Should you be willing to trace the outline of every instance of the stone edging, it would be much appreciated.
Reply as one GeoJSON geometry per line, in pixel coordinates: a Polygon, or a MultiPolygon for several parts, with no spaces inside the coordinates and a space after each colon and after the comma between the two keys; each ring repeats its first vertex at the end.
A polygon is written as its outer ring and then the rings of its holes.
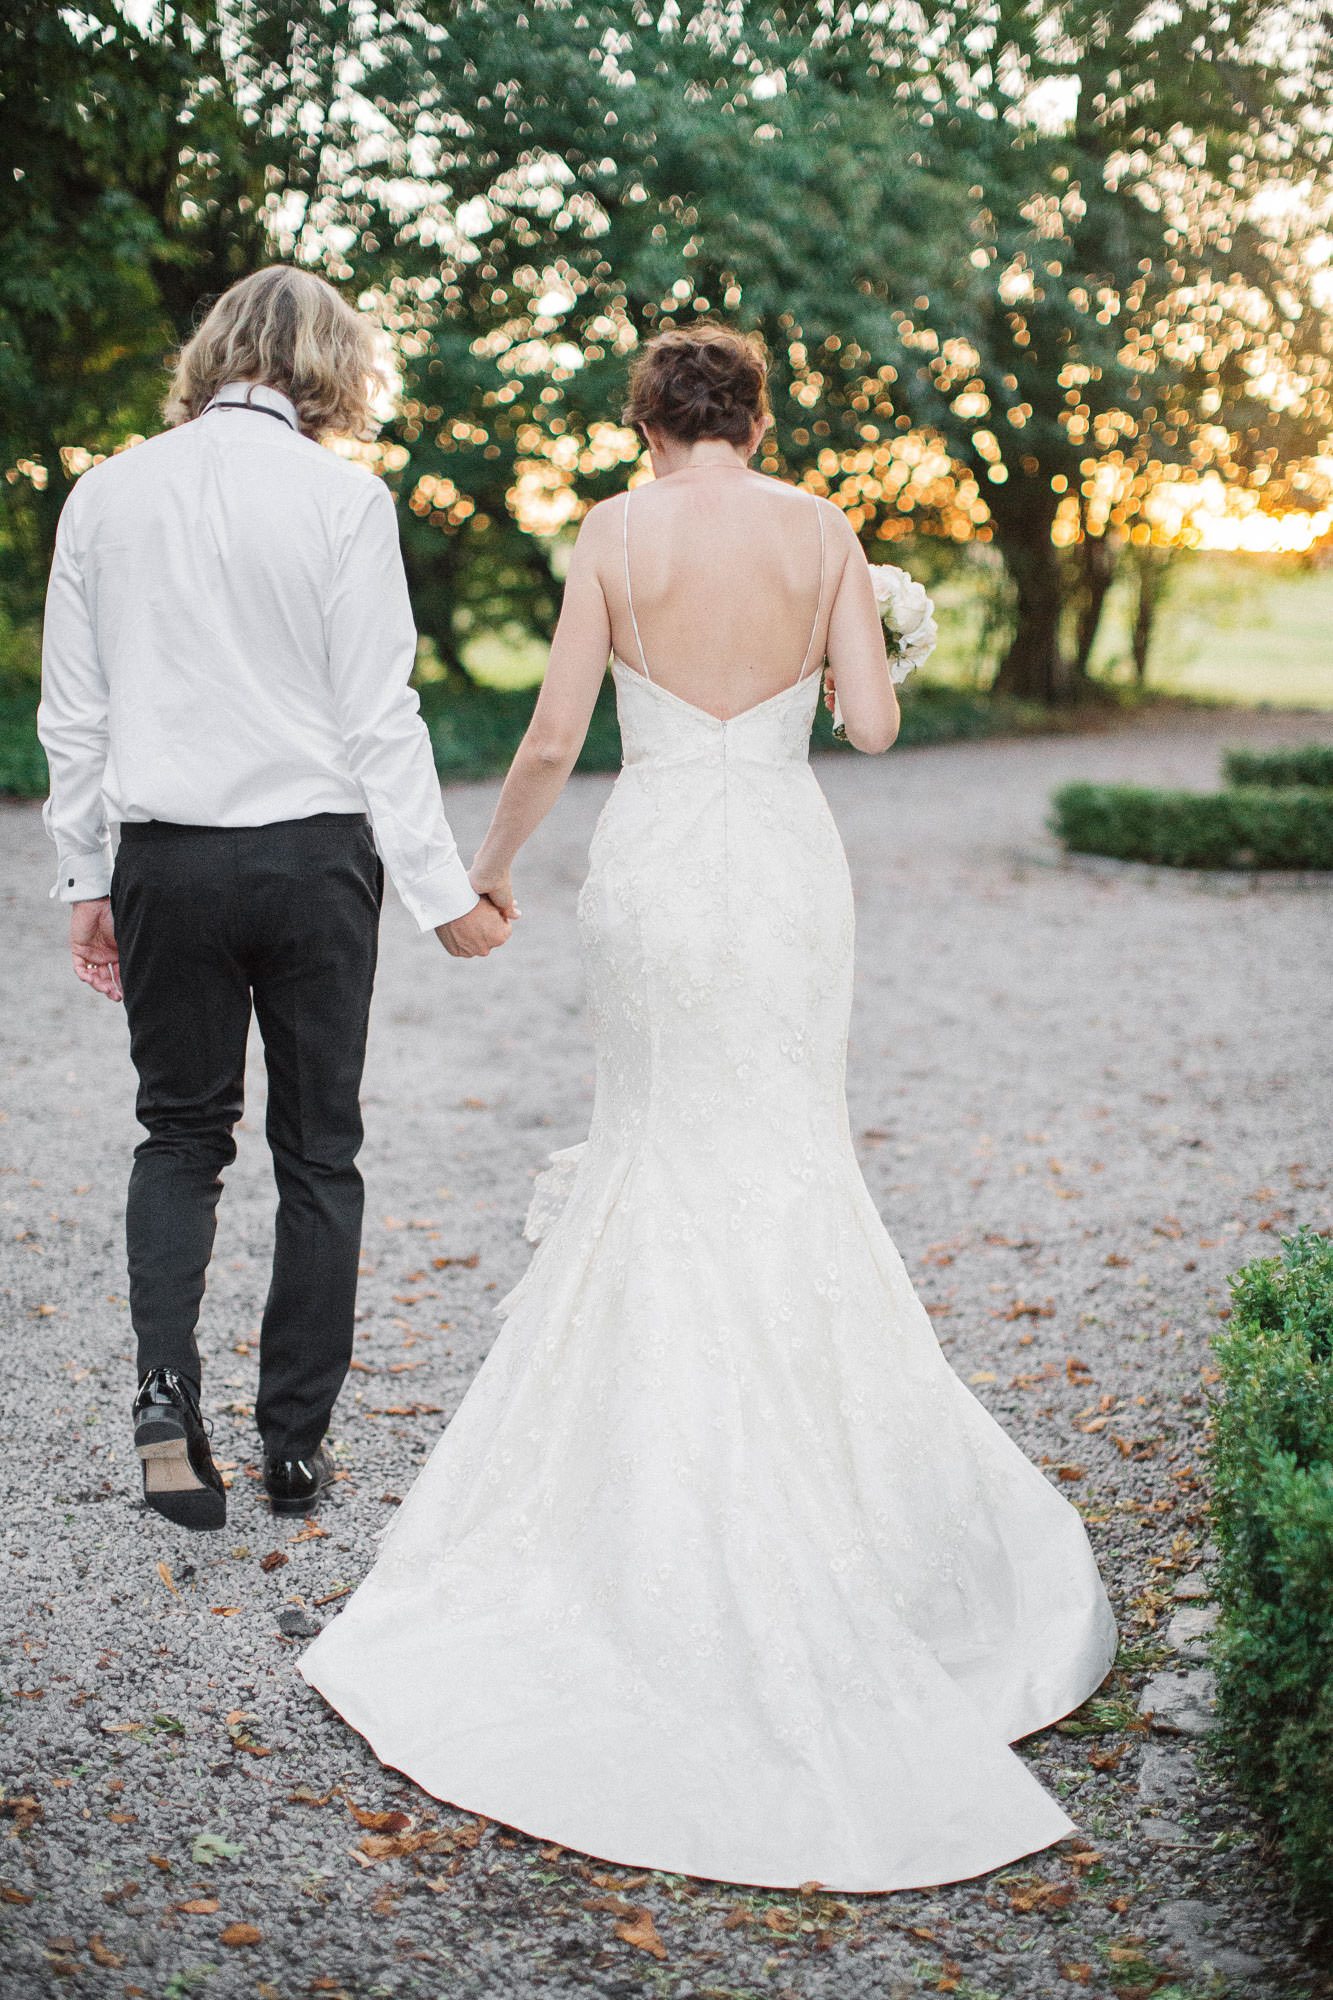
{"type": "Polygon", "coordinates": [[[1241,870],[1184,868],[1067,851],[1053,846],[1047,849],[1017,849],[1012,854],[1018,864],[1085,874],[1103,879],[1124,880],[1152,885],[1160,883],[1182,884],[1216,894],[1238,896],[1272,889],[1310,892],[1333,891],[1333,871],[1293,870],[1241,870]]]}

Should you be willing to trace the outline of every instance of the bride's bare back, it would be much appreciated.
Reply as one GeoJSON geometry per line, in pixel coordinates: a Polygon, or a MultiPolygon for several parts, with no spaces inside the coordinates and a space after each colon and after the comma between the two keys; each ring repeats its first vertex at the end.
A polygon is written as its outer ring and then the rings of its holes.
{"type": "Polygon", "coordinates": [[[826,502],[733,463],[688,468],[633,490],[607,508],[621,510],[621,558],[605,550],[598,567],[616,657],[683,699],[723,720],[769,698],[822,664],[832,604],[826,502]]]}
{"type": "Polygon", "coordinates": [[[844,513],[824,499],[746,469],[764,427],[757,419],[747,449],[710,436],[688,441],[650,436],[656,479],[593,507],[582,524],[565,587],[561,614],[533,718],[507,777],[491,827],[471,871],[473,884],[507,914],[514,909],[509,870],[513,857],[559,795],[583,744],[611,654],[674,696],[724,722],[772,698],[826,663],[836,682],[847,737],[859,749],[878,753],[895,740],[898,710],[868,564],[844,513]]]}

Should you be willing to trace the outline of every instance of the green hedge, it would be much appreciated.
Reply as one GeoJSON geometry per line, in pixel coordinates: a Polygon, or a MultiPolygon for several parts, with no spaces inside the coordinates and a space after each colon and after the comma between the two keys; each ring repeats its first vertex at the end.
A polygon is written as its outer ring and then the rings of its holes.
{"type": "Polygon", "coordinates": [[[1333,870],[1333,789],[1252,787],[1209,794],[1149,790],[1139,787],[1073,783],[1054,794],[1051,827],[1068,850],[1169,866],[1233,869],[1278,868],[1333,870]]]}
{"type": "Polygon", "coordinates": [[[1268,752],[1237,750],[1226,753],[1223,766],[1226,782],[1232,786],[1240,786],[1333,788],[1333,745],[1310,744],[1298,748],[1268,752]]]}
{"type": "Polygon", "coordinates": [[[1300,1897],[1326,1919],[1333,1918],[1333,1243],[1306,1229],[1281,1244],[1281,1256],[1247,1265],[1232,1280],[1231,1321],[1215,1341],[1223,1385],[1209,1448],[1220,1559],[1218,1593],[1221,1616],[1214,1643],[1222,1730],[1238,1774],[1256,1801],[1275,1821],[1300,1897]]]}

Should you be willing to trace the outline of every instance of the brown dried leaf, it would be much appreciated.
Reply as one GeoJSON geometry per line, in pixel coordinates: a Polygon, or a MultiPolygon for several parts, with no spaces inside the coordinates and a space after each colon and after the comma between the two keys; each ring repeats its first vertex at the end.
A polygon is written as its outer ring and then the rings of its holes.
{"type": "Polygon", "coordinates": [[[0,1901],[11,1904],[24,1905],[30,1905],[34,1899],[32,1894],[24,1892],[11,1885],[0,1885],[0,1901]]]}
{"type": "Polygon", "coordinates": [[[157,1563],[157,1573],[161,1581],[170,1592],[179,1598],[180,1594],[174,1583],[170,1569],[164,1559],[157,1563]]]}
{"type": "Polygon", "coordinates": [[[87,1947],[90,1955],[99,1966],[111,1969],[123,1969],[125,1958],[109,1948],[99,1932],[89,1935],[87,1947]]]}
{"type": "Polygon", "coordinates": [[[404,1833],[413,1825],[412,1816],[398,1810],[377,1811],[360,1807],[348,1800],[348,1809],[358,1824],[374,1833],[390,1835],[404,1833]]]}
{"type": "Polygon", "coordinates": [[[651,1913],[646,1909],[640,1909],[636,1914],[633,1921],[614,1925],[614,1934],[624,1942],[639,1950],[644,1951],[660,1961],[667,1958],[666,1949],[656,1929],[651,1913]]]}
{"type": "Polygon", "coordinates": [[[604,1893],[594,1897],[581,1899],[581,1906],[587,1911],[608,1913],[632,1920],[638,1913],[637,1907],[625,1901],[623,1897],[612,1893],[604,1893]]]}
{"type": "Polygon", "coordinates": [[[327,1538],[329,1531],[325,1528],[313,1517],[308,1518],[302,1528],[296,1535],[289,1538],[292,1543],[303,1543],[316,1539],[327,1538]]]}
{"type": "Polygon", "coordinates": [[[174,1906],[179,1913],[202,1916],[216,1914],[219,1908],[219,1900],[215,1897],[204,1897],[181,1902],[174,1906]]]}
{"type": "Polygon", "coordinates": [[[269,1552],[259,1559],[262,1572],[270,1573],[287,1564],[290,1558],[284,1551],[274,1550],[269,1552]]]}
{"type": "Polygon", "coordinates": [[[1015,1882],[1007,1885],[1011,1910],[1021,1915],[1036,1909],[1057,1909],[1066,1907],[1075,1899],[1076,1891],[1072,1884],[1036,1880],[1023,1883],[1015,1882]]]}
{"type": "Polygon", "coordinates": [[[242,1922],[234,1922],[225,1927],[219,1934],[220,1941],[223,1945],[234,1948],[254,1945],[262,1941],[263,1933],[256,1926],[242,1922]]]}
{"type": "Polygon", "coordinates": [[[1091,1979],[1092,1969],[1091,1964],[1084,1962],[1067,1962],[1059,1964],[1060,1975],[1065,1979],[1080,1985],[1087,1985],[1091,1979]]]}
{"type": "Polygon", "coordinates": [[[729,1931],[737,1929],[752,1920],[753,1913],[748,1906],[741,1905],[734,1908],[723,1922],[723,1929],[729,1931]]]}
{"type": "Polygon", "coordinates": [[[170,1871],[171,1863],[167,1858],[155,1853],[149,1853],[147,1857],[150,1863],[164,1873],[170,1871]]]}

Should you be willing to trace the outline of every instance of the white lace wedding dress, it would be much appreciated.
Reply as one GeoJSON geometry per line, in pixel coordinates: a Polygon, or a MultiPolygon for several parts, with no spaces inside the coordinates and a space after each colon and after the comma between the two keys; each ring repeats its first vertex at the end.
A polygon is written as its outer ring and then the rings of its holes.
{"type": "Polygon", "coordinates": [[[490,1355],[389,1530],[372,1573],[303,1658],[302,1672],[378,1753],[437,1797],[572,1848],[622,1863],[754,1884],[879,1892],[973,1876],[1060,1839],[1072,1824],[1008,1745],[1068,1712],[1100,1684],[1114,1656],[1115,1628],[1079,1516],[1015,1447],[951,1370],[858,1172],[844,1102],[844,1059],[852,980],[853,912],[844,851],[807,759],[817,672],[724,723],[616,661],[625,764],[596,831],[579,913],[599,1067],[590,1140],[559,1160],[533,1206],[548,1226],[490,1355]]]}

